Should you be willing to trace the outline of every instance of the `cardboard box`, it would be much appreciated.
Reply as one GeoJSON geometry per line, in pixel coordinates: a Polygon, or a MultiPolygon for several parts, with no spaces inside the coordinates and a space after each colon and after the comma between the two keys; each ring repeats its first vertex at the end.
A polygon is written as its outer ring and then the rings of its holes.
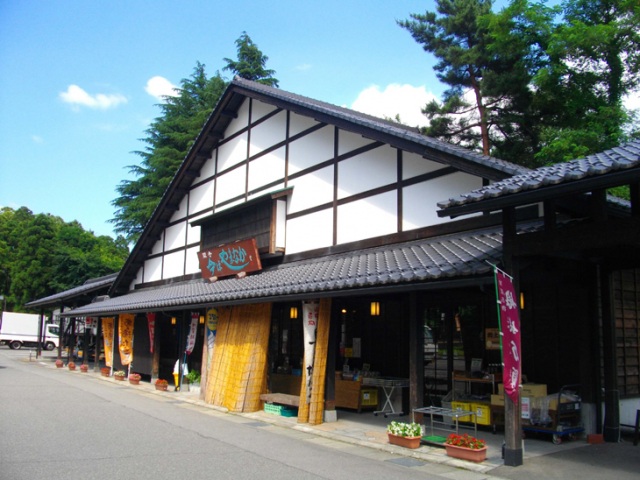
{"type": "Polygon", "coordinates": [[[504,406],[505,402],[504,401],[504,394],[495,394],[491,395],[491,405],[495,405],[504,406]]]}
{"type": "Polygon", "coordinates": [[[547,385],[545,384],[531,383],[527,383],[522,385],[521,394],[522,397],[542,397],[547,396],[547,385]]]}

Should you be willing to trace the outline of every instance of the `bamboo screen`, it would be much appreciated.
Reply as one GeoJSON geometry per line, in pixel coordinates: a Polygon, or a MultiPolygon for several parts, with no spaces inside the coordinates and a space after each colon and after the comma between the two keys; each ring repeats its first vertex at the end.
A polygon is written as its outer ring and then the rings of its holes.
{"type": "Polygon", "coordinates": [[[301,384],[299,413],[298,418],[298,423],[308,423],[314,425],[322,424],[323,420],[325,388],[327,355],[328,355],[329,333],[331,306],[331,299],[321,299],[319,309],[314,363],[312,375],[312,386],[311,403],[307,405],[306,398],[306,379],[307,373],[303,368],[303,376],[301,384]]]}
{"type": "Polygon", "coordinates": [[[271,304],[255,304],[218,308],[218,325],[213,356],[206,384],[205,402],[225,407],[234,412],[251,412],[260,409],[261,405],[259,396],[266,390],[267,357],[271,315],[271,304]]]}

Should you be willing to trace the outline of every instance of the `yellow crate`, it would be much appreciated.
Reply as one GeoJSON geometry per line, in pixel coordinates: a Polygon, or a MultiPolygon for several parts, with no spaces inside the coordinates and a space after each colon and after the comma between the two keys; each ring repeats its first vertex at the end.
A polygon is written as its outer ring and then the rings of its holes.
{"type": "Polygon", "coordinates": [[[361,390],[361,406],[378,406],[378,390],[376,389],[366,388],[361,390]]]}
{"type": "MultiPolygon", "coordinates": [[[[451,406],[452,410],[456,410],[473,411],[472,408],[472,404],[467,402],[461,402],[453,401],[452,403],[451,401],[451,406]]],[[[471,415],[467,415],[458,418],[458,421],[465,422],[469,422],[473,421],[472,417],[471,415]]]]}
{"type": "Polygon", "coordinates": [[[478,425],[491,425],[491,410],[489,405],[485,404],[473,404],[472,409],[476,414],[476,420],[478,425]]]}

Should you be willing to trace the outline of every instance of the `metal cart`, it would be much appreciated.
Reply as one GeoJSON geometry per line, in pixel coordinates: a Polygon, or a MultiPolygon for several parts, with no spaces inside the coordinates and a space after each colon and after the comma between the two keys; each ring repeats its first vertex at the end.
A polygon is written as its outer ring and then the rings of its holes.
{"type": "Polygon", "coordinates": [[[548,434],[552,435],[552,440],[555,445],[562,443],[562,438],[567,436],[574,438],[585,431],[581,423],[581,400],[577,393],[579,390],[580,385],[565,385],[559,391],[557,395],[557,403],[555,409],[548,408],[538,420],[532,420],[531,424],[522,426],[523,439],[527,432],[532,432],[548,434]]]}

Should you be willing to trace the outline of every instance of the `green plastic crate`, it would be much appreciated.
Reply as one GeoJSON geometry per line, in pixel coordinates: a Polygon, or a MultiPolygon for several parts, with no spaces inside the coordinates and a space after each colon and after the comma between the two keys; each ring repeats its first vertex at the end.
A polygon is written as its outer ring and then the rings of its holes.
{"type": "Polygon", "coordinates": [[[264,403],[264,411],[275,415],[279,415],[285,417],[293,417],[298,415],[298,409],[293,407],[269,403],[264,403]]]}

